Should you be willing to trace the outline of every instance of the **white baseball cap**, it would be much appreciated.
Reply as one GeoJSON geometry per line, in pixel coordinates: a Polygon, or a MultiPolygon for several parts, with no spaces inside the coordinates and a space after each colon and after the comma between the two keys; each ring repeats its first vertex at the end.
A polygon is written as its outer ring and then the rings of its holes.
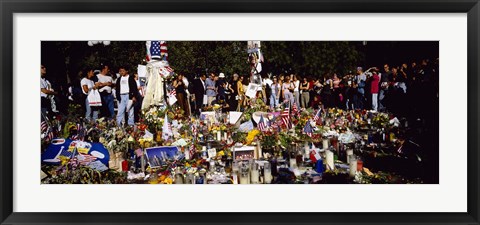
{"type": "Polygon", "coordinates": [[[219,76],[219,78],[225,78],[225,77],[224,73],[220,73],[219,76]]]}

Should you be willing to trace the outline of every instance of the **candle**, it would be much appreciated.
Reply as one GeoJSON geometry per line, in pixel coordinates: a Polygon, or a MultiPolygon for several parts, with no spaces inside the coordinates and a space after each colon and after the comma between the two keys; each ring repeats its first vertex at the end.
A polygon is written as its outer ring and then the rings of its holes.
{"type": "Polygon", "coordinates": [[[141,168],[142,172],[145,172],[146,163],[145,160],[145,155],[143,151],[143,150],[142,148],[141,163],[141,168]]]}
{"type": "Polygon", "coordinates": [[[233,181],[233,184],[238,184],[238,178],[237,173],[233,173],[232,177],[233,181]]]}
{"type": "Polygon", "coordinates": [[[324,150],[328,149],[328,145],[329,141],[327,138],[324,138],[322,142],[323,148],[324,150]]]}
{"type": "Polygon", "coordinates": [[[226,141],[228,139],[228,135],[227,132],[224,132],[224,140],[226,141]]]}
{"type": "Polygon", "coordinates": [[[186,160],[190,160],[190,151],[188,150],[184,152],[185,158],[186,160]]]}
{"type": "Polygon", "coordinates": [[[292,169],[297,167],[296,160],[296,159],[294,156],[293,158],[291,157],[289,161],[290,161],[290,168],[292,168],[292,169]]]}
{"type": "Polygon", "coordinates": [[[257,151],[256,154],[257,152],[257,157],[255,158],[259,159],[262,158],[263,153],[262,150],[261,143],[260,141],[256,143],[256,147],[257,151]]]}
{"type": "Polygon", "coordinates": [[[125,160],[123,161],[122,162],[122,170],[123,172],[127,172],[129,168],[128,166],[128,162],[129,161],[125,160]]]}
{"type": "Polygon", "coordinates": [[[251,175],[251,183],[254,184],[258,184],[259,182],[259,172],[257,168],[257,164],[254,164],[253,168],[252,166],[251,175]]]}
{"type": "Polygon", "coordinates": [[[265,162],[264,165],[264,183],[266,184],[270,184],[272,180],[271,166],[269,162],[265,162]]]}
{"type": "Polygon", "coordinates": [[[240,177],[240,184],[249,184],[249,178],[248,180],[249,176],[247,174],[243,175],[243,173],[240,177]]]}
{"type": "Polygon", "coordinates": [[[221,132],[219,131],[217,131],[217,141],[221,141],[221,132]]]}
{"type": "Polygon", "coordinates": [[[335,166],[334,168],[334,155],[332,151],[328,150],[325,151],[326,156],[327,168],[330,170],[334,170],[335,166]]]}
{"type": "Polygon", "coordinates": [[[177,167],[175,171],[175,184],[183,184],[183,175],[181,170],[180,167],[177,167]]]}
{"type": "Polygon", "coordinates": [[[116,160],[117,165],[116,167],[118,172],[122,172],[123,167],[123,163],[124,159],[122,158],[117,158],[117,162],[116,160]]]}
{"type": "Polygon", "coordinates": [[[350,158],[353,154],[353,150],[352,149],[348,149],[346,152],[347,163],[350,163],[350,158]]]}
{"type": "Polygon", "coordinates": [[[349,171],[350,177],[354,177],[356,173],[357,169],[357,159],[352,158],[350,161],[350,173],[349,171]]]}
{"type": "Polygon", "coordinates": [[[357,171],[362,171],[363,167],[363,161],[361,159],[357,159],[357,171]]]}

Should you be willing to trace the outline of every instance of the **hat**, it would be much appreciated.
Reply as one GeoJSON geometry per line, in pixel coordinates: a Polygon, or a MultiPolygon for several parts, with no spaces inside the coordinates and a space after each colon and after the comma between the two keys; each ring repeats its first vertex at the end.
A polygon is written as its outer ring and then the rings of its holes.
{"type": "Polygon", "coordinates": [[[363,70],[363,68],[361,67],[357,67],[357,70],[363,70]]]}
{"type": "Polygon", "coordinates": [[[225,77],[224,73],[220,73],[219,76],[219,78],[225,78],[225,77]]]}
{"type": "Polygon", "coordinates": [[[235,73],[234,75],[233,73],[233,77],[238,77],[239,75],[235,73]]]}

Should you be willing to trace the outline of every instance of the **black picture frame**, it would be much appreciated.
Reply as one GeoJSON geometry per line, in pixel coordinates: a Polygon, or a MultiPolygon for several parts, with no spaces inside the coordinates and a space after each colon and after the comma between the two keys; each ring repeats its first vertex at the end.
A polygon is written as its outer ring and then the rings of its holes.
{"type": "Polygon", "coordinates": [[[256,224],[368,224],[376,223],[384,224],[480,224],[479,191],[479,166],[480,158],[478,153],[479,141],[478,129],[479,121],[479,66],[479,23],[480,5],[478,0],[355,0],[305,0],[301,1],[287,0],[236,0],[230,1],[208,0],[162,0],[158,1],[146,0],[139,2],[132,0],[93,0],[89,1],[43,0],[0,0],[1,18],[1,34],[0,49],[2,49],[0,64],[1,103],[0,158],[1,162],[0,195],[0,221],[4,224],[144,224],[256,224]],[[310,12],[333,13],[468,13],[468,20],[468,153],[468,213],[463,213],[266,213],[213,213],[209,215],[202,213],[42,213],[21,213],[12,211],[13,201],[13,150],[13,115],[13,17],[15,13],[84,13],[155,13],[159,12],[180,13],[247,13],[305,13],[310,12]]]}

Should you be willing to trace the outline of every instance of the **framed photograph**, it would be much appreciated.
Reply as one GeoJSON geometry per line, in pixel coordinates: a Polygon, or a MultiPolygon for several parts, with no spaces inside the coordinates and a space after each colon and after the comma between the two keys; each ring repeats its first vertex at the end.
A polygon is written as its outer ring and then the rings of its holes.
{"type": "Polygon", "coordinates": [[[2,20],[1,33],[2,107],[0,201],[0,224],[210,224],[214,223],[239,224],[480,224],[478,131],[479,20],[480,6],[478,0],[387,1],[349,0],[336,2],[320,0],[295,2],[278,0],[221,2],[208,0],[175,2],[167,1],[98,1],[80,2],[33,0],[1,1],[2,20]],[[204,82],[217,82],[215,105],[204,108],[204,82]],[[229,118],[229,122],[204,123],[198,118],[213,107],[220,118],[229,118]],[[243,84],[248,98],[238,102],[236,90],[223,96],[226,88],[243,84]],[[294,83],[295,89],[276,98],[276,83],[294,83]],[[268,84],[260,93],[252,81],[254,76],[268,84]],[[88,96],[91,91],[99,92],[99,100],[91,103],[88,96]],[[167,95],[174,95],[177,101],[171,105],[164,104],[167,95]],[[238,131],[240,122],[253,129],[238,131]],[[176,88],[167,94],[164,88],[170,85],[176,88]],[[271,115],[256,119],[259,112],[271,115]],[[41,80],[34,78],[40,67],[41,80]],[[281,103],[291,101],[289,110],[281,103]],[[202,136],[211,138],[200,142],[202,136]]]}

